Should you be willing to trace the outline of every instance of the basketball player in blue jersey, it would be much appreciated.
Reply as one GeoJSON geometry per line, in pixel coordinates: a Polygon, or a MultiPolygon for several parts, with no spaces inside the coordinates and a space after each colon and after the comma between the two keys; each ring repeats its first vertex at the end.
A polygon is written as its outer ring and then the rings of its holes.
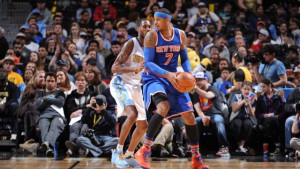
{"type": "Polygon", "coordinates": [[[115,99],[117,103],[117,109],[118,117],[123,116],[127,116],[127,118],[123,125],[120,133],[119,140],[116,150],[113,150],[112,155],[111,161],[119,168],[130,167],[139,167],[138,163],[134,157],[134,151],[139,142],[146,131],[148,125],[146,115],[142,92],[141,85],[141,72],[144,68],[144,52],[143,50],[144,38],[147,32],[151,31],[151,24],[147,19],[142,19],[137,22],[138,37],[128,40],[124,45],[120,53],[117,58],[112,67],[112,71],[114,74],[110,84],[110,90],[112,95],[115,99]],[[136,128],[133,134],[128,148],[124,156],[123,153],[123,149],[124,143],[134,123],[136,124],[136,128]]]}
{"type": "Polygon", "coordinates": [[[176,80],[176,71],[178,59],[180,55],[184,71],[190,72],[191,68],[190,63],[188,59],[186,45],[186,38],[185,33],[181,30],[174,28],[171,23],[171,12],[163,8],[154,13],[154,22],[156,26],[156,29],[150,31],[146,36],[144,41],[145,69],[142,74],[144,102],[148,112],[156,112],[152,117],[149,124],[145,140],[142,147],[137,152],[135,156],[138,161],[140,166],[143,168],[150,169],[149,158],[151,154],[150,149],[154,136],[162,121],[167,116],[169,117],[178,115],[182,116],[186,125],[186,132],[191,145],[192,157],[192,169],[209,169],[208,165],[204,164],[202,160],[201,155],[199,152],[199,141],[198,132],[193,111],[192,103],[188,94],[189,93],[181,93],[172,86],[178,87],[176,80]]]}

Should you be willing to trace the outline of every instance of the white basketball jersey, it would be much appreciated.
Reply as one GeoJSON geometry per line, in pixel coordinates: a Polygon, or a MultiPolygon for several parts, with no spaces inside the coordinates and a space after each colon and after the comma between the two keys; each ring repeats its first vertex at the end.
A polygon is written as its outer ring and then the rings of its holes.
{"type": "MultiPolygon", "coordinates": [[[[144,52],[142,47],[140,43],[137,38],[132,38],[132,40],[134,44],[133,49],[128,59],[123,65],[124,66],[128,67],[137,68],[143,61],[144,63],[144,52]]],[[[132,72],[130,73],[120,73],[116,75],[120,77],[121,77],[123,82],[128,84],[137,85],[141,85],[141,72],[137,73],[132,72]]]]}

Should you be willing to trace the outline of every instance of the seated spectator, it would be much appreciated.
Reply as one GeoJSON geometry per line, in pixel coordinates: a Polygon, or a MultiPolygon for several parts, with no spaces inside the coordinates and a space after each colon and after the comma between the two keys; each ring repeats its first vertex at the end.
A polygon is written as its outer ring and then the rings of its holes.
{"type": "MultiPolygon", "coordinates": [[[[165,119],[164,119],[162,123],[162,126],[158,133],[153,142],[153,146],[151,146],[151,152],[153,157],[166,157],[170,155],[173,151],[173,149],[172,145],[174,129],[172,124],[169,120],[165,119]]],[[[133,137],[132,139],[134,139],[133,137]]]]}
{"type": "MultiPolygon", "coordinates": [[[[40,140],[39,139],[38,127],[37,123],[39,118],[40,113],[35,109],[34,104],[34,99],[37,92],[43,90],[45,86],[45,71],[41,70],[43,71],[37,71],[27,84],[24,92],[23,93],[21,100],[20,105],[16,113],[17,117],[20,121],[18,127],[19,129],[24,128],[25,134],[25,141],[32,139],[36,141],[40,140]]],[[[22,148],[26,149],[27,150],[29,145],[25,143],[22,148]]]]}
{"type": "Polygon", "coordinates": [[[65,95],[66,98],[75,88],[76,90],[76,87],[73,82],[71,82],[66,72],[62,69],[58,69],[56,72],[57,84],[57,88],[63,91],[65,95]]]}
{"type": "MultiPolygon", "coordinates": [[[[292,130],[291,130],[294,135],[299,134],[300,132],[300,124],[299,120],[300,122],[299,116],[300,118],[300,104],[299,102],[297,106],[296,104],[296,111],[297,113],[294,121],[292,126],[292,130]]],[[[290,142],[291,147],[295,150],[296,150],[295,156],[297,160],[298,159],[300,158],[300,138],[298,137],[293,137],[290,142]]]]}
{"type": "MultiPolygon", "coordinates": [[[[103,39],[109,41],[111,43],[113,40],[114,38],[115,40],[118,32],[116,32],[118,31],[113,28],[113,20],[109,18],[107,20],[106,18],[103,22],[103,26],[102,35],[103,39]]],[[[106,46],[105,47],[106,49],[106,46]]]]}
{"type": "Polygon", "coordinates": [[[14,59],[11,57],[5,57],[4,59],[3,68],[7,73],[8,74],[7,77],[8,81],[9,81],[15,84],[19,88],[20,92],[23,92],[24,91],[26,86],[25,85],[25,84],[21,75],[15,72],[13,72],[14,66],[15,66],[14,63],[14,59]]]}
{"type": "Polygon", "coordinates": [[[11,134],[10,140],[16,140],[17,138],[17,121],[15,118],[15,113],[18,107],[18,99],[20,96],[20,91],[16,85],[8,80],[8,73],[5,69],[1,68],[0,69],[0,117],[4,122],[4,118],[9,119],[10,126],[12,130],[11,133],[5,133],[7,134],[11,134]]]}
{"type": "Polygon", "coordinates": [[[23,78],[24,80],[25,85],[27,85],[29,81],[30,81],[34,74],[33,70],[31,69],[25,69],[23,78]]]}
{"type": "MultiPolygon", "coordinates": [[[[262,79],[260,83],[262,94],[258,98],[255,113],[256,117],[258,121],[258,125],[262,125],[264,129],[263,132],[263,138],[265,142],[270,144],[269,148],[270,147],[275,144],[275,148],[274,152],[270,153],[270,155],[280,155],[281,153],[280,148],[280,139],[281,133],[284,134],[283,127],[285,119],[284,105],[285,103],[284,97],[282,92],[278,92],[276,89],[275,90],[270,79],[265,78],[263,79],[262,79]]],[[[269,152],[271,152],[270,149],[269,152]]]]}
{"type": "Polygon", "coordinates": [[[217,156],[226,157],[230,157],[230,155],[228,147],[227,136],[225,126],[225,122],[222,111],[222,104],[221,106],[222,101],[218,89],[208,83],[208,78],[205,72],[199,72],[195,75],[196,81],[195,92],[193,96],[194,104],[195,109],[199,117],[196,118],[196,122],[201,133],[201,131],[202,127],[207,127],[213,125],[216,130],[216,134],[218,138],[219,146],[219,150],[216,154],[217,156]]]}
{"type": "Polygon", "coordinates": [[[247,150],[244,146],[247,142],[251,134],[253,126],[256,124],[256,120],[254,112],[255,112],[255,95],[252,91],[252,83],[247,81],[242,82],[241,90],[242,94],[235,94],[235,96],[232,103],[232,112],[230,117],[231,125],[233,132],[233,134],[238,144],[238,148],[237,151],[246,154],[247,150]]]}
{"type": "Polygon", "coordinates": [[[296,108],[296,104],[300,102],[300,88],[298,87],[296,88],[294,88],[288,97],[285,106],[285,111],[288,115],[289,117],[286,119],[285,124],[285,147],[286,155],[288,155],[290,157],[294,157],[295,155],[295,151],[291,148],[290,143],[292,137],[292,133],[291,131],[293,122],[295,121],[296,108]]]}
{"type": "Polygon", "coordinates": [[[88,87],[91,93],[92,92],[93,92],[97,94],[102,94],[103,91],[108,87],[106,83],[102,82],[101,77],[101,75],[99,71],[96,67],[92,66],[88,66],[84,72],[87,77],[88,81],[88,87]]]}
{"type": "Polygon", "coordinates": [[[42,143],[39,149],[41,152],[46,153],[47,156],[53,156],[53,149],[57,139],[64,129],[66,121],[64,112],[62,107],[63,107],[65,100],[65,96],[63,92],[57,88],[57,84],[56,77],[55,73],[49,71],[46,75],[46,89],[42,91],[38,91],[36,94],[34,103],[35,107],[41,114],[39,119],[38,124],[41,134],[41,139],[42,143]]]}
{"type": "MultiPolygon", "coordinates": [[[[65,106],[64,106],[67,120],[71,120],[82,116],[82,113],[87,109],[86,105],[89,104],[91,97],[93,96],[91,92],[87,89],[88,82],[87,78],[83,72],[77,72],[75,76],[75,84],[77,88],[77,89],[72,91],[70,95],[66,98],[65,106]]],[[[80,119],[79,120],[72,124],[70,124],[70,131],[69,140],[65,142],[65,144],[68,149],[67,154],[68,156],[72,156],[76,154],[78,150],[78,148],[75,144],[77,139],[82,131],[86,130],[86,126],[84,126],[80,119]]]]}
{"type": "Polygon", "coordinates": [[[115,126],[117,122],[114,113],[106,109],[107,103],[105,96],[101,95],[97,95],[97,96],[90,99],[90,104],[86,105],[87,109],[83,113],[81,120],[83,124],[87,124],[89,129],[77,138],[76,145],[80,148],[85,150],[87,156],[91,155],[95,157],[99,157],[103,154],[109,154],[113,148],[117,146],[118,142],[118,138],[113,136],[112,135],[111,131],[115,126]]]}
{"type": "Polygon", "coordinates": [[[229,62],[230,60],[230,54],[228,49],[226,45],[227,44],[226,39],[226,37],[225,36],[221,36],[217,37],[214,41],[215,42],[208,45],[204,47],[206,48],[204,48],[202,53],[207,57],[209,58],[210,57],[212,53],[211,54],[211,49],[214,45],[215,46],[218,48],[221,58],[226,58],[229,62]]]}
{"type": "Polygon", "coordinates": [[[105,19],[110,18],[114,20],[118,19],[117,18],[117,11],[115,7],[111,4],[110,4],[109,0],[101,0],[101,5],[100,5],[97,7],[96,8],[93,15],[93,19],[96,23],[96,24],[104,21],[105,19]]]}
{"type": "Polygon", "coordinates": [[[92,14],[92,9],[89,4],[89,0],[80,0],[79,7],[76,11],[76,19],[79,23],[80,22],[81,16],[83,12],[83,11],[87,11],[88,13],[88,20],[92,20],[93,12],[92,14]]]}

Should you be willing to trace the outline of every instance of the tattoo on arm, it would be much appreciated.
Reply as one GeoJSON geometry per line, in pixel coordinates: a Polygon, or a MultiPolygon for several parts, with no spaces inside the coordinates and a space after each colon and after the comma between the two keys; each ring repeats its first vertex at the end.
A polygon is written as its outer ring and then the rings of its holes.
{"type": "Polygon", "coordinates": [[[157,36],[155,30],[152,30],[146,34],[144,41],[144,47],[153,48],[156,46],[157,38],[157,36]]]}
{"type": "Polygon", "coordinates": [[[187,40],[185,32],[181,30],[180,31],[180,35],[182,44],[181,42],[181,50],[185,49],[186,47],[186,38],[187,40]]]}

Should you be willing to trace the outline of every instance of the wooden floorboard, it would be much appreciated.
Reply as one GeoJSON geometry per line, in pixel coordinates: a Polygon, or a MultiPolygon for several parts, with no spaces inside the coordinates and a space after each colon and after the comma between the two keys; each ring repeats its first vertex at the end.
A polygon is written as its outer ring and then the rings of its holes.
{"type": "MultiPolygon", "coordinates": [[[[115,168],[108,159],[104,158],[65,158],[58,160],[51,158],[27,157],[13,157],[8,160],[0,160],[0,169],[108,169],[115,168]]],[[[300,168],[300,162],[293,160],[285,160],[284,157],[277,160],[273,160],[263,161],[262,157],[248,158],[242,157],[244,158],[238,158],[224,159],[220,158],[204,159],[210,166],[210,169],[293,169],[300,168]]],[[[166,159],[166,161],[155,161],[151,160],[151,169],[186,169],[190,168],[190,161],[187,159],[176,159],[172,158],[170,159],[166,159]]]]}

